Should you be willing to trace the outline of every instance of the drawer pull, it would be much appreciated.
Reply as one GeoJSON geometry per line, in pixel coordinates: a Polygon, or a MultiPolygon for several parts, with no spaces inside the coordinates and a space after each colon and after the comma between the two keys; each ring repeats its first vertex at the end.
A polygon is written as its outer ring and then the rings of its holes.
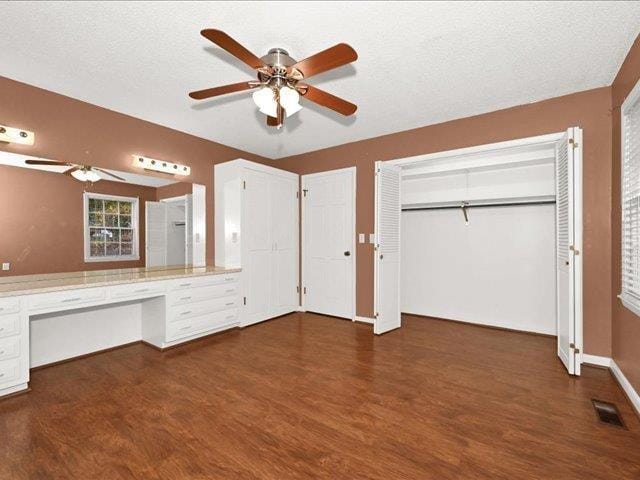
{"type": "Polygon", "coordinates": [[[228,302],[230,303],[226,303],[225,306],[230,306],[235,304],[235,302],[228,302]]]}
{"type": "Polygon", "coordinates": [[[4,355],[5,353],[5,352],[3,349],[1,352],[0,350],[0,355],[4,355]]]}
{"type": "Polygon", "coordinates": [[[62,301],[63,303],[67,303],[74,302],[82,300],[83,299],[79,297],[75,297],[73,298],[63,299],[62,301]]]}
{"type": "Polygon", "coordinates": [[[183,297],[179,299],[182,301],[190,300],[192,297],[190,296],[186,296],[188,297],[183,297]]]}
{"type": "Polygon", "coordinates": [[[227,320],[234,319],[235,317],[235,315],[230,315],[225,318],[227,320]]]}
{"type": "Polygon", "coordinates": [[[0,332],[4,331],[6,329],[4,327],[0,327],[0,332]]]}
{"type": "Polygon", "coordinates": [[[229,289],[231,290],[226,290],[225,293],[232,293],[236,290],[234,289],[229,289]]]}
{"type": "Polygon", "coordinates": [[[0,373],[0,378],[1,378],[5,376],[5,373],[0,373]]]}
{"type": "Polygon", "coordinates": [[[192,285],[192,283],[184,283],[179,285],[181,287],[187,287],[192,285]]]}
{"type": "Polygon", "coordinates": [[[187,330],[191,328],[191,325],[183,327],[180,328],[181,331],[187,330]]]}
{"type": "Polygon", "coordinates": [[[138,289],[133,292],[135,293],[141,293],[146,292],[150,289],[148,288],[144,288],[142,289],[138,289]]]}
{"type": "Polygon", "coordinates": [[[232,277],[227,277],[226,276],[225,281],[232,281],[235,279],[232,277]]]}
{"type": "Polygon", "coordinates": [[[0,307],[0,311],[3,311],[4,309],[4,307],[0,307]]]}
{"type": "Polygon", "coordinates": [[[186,312],[181,312],[180,315],[187,315],[193,312],[189,311],[184,311],[186,312]]]}

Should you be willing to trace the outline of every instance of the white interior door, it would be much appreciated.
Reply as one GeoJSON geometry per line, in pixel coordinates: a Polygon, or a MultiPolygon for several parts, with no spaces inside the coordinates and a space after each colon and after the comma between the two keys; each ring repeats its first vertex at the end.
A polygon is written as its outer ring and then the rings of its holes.
{"type": "Polygon", "coordinates": [[[245,286],[244,290],[246,294],[243,315],[243,325],[249,325],[270,318],[271,279],[271,257],[273,245],[270,200],[272,175],[249,169],[244,170],[242,220],[243,230],[242,253],[242,280],[245,286]]]}
{"type": "Polygon", "coordinates": [[[381,334],[397,328],[401,327],[400,300],[400,229],[401,207],[401,168],[394,165],[388,165],[382,162],[376,162],[375,193],[375,232],[376,238],[375,267],[375,309],[374,334],[381,334]]]}
{"type": "Polygon", "coordinates": [[[558,355],[570,374],[580,375],[582,343],[582,193],[581,189],[582,133],[579,128],[571,128],[556,145],[556,225],[557,247],[557,349],[558,355]]]}
{"type": "Polygon", "coordinates": [[[299,262],[298,251],[298,200],[296,194],[298,190],[298,180],[274,175],[271,178],[271,187],[269,204],[272,234],[272,256],[271,273],[272,303],[273,315],[278,315],[296,310],[299,304],[298,299],[298,266],[299,262]]]}
{"type": "Polygon", "coordinates": [[[146,267],[167,266],[168,234],[168,223],[167,214],[168,204],[163,202],[153,202],[147,201],[145,204],[145,219],[146,267]]]}
{"type": "Polygon", "coordinates": [[[303,304],[305,310],[350,319],[355,319],[355,168],[343,169],[302,176],[303,200],[303,304]]]}

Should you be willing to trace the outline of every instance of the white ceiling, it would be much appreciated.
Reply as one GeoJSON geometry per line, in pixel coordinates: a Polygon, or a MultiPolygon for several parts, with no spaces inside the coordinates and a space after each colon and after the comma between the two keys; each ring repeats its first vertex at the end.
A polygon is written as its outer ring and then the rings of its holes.
{"type": "Polygon", "coordinates": [[[276,158],[526,103],[610,84],[640,28],[640,2],[187,2],[0,2],[0,74],[82,100],[267,157],[276,158]],[[309,103],[280,131],[266,127],[247,91],[200,103],[187,97],[189,91],[252,79],[251,70],[199,35],[202,28],[217,28],[225,31],[259,56],[276,46],[285,48],[298,60],[343,41],[353,46],[360,56],[356,63],[313,78],[308,82],[359,105],[357,115],[345,118],[309,103]]]}

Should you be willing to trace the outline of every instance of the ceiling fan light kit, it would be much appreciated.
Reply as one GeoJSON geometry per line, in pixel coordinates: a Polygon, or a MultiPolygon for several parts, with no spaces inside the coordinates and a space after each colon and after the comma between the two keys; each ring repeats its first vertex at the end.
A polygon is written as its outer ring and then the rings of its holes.
{"type": "Polygon", "coordinates": [[[286,50],[279,48],[273,48],[263,57],[259,58],[222,31],[213,29],[201,30],[201,35],[225,50],[256,71],[257,80],[243,82],[191,92],[188,96],[197,100],[206,99],[225,94],[258,88],[252,96],[261,113],[267,115],[267,125],[280,129],[284,122],[285,117],[290,117],[301,110],[300,97],[335,111],[346,116],[354,114],[357,106],[343,99],[301,82],[314,75],[328,71],[353,62],[357,59],[357,52],[347,44],[341,43],[299,62],[289,56],[286,50]]]}
{"type": "Polygon", "coordinates": [[[177,164],[162,160],[154,159],[138,155],[133,155],[133,166],[147,170],[148,170],[175,175],[186,176],[190,175],[191,170],[189,166],[177,164]]]}
{"type": "Polygon", "coordinates": [[[29,131],[11,127],[2,125],[0,125],[0,142],[13,143],[28,145],[33,145],[35,141],[35,134],[29,131]]]}

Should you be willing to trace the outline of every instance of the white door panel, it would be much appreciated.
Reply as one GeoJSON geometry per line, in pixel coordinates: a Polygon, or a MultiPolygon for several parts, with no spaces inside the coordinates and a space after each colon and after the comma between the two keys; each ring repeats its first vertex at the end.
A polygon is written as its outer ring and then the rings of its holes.
{"type": "Polygon", "coordinates": [[[375,309],[374,334],[382,334],[401,326],[400,303],[400,229],[401,207],[401,169],[397,166],[376,162],[375,203],[375,229],[377,245],[375,255],[375,309]]]}
{"type": "Polygon", "coordinates": [[[556,145],[556,235],[557,245],[556,250],[557,264],[557,353],[570,374],[579,375],[582,344],[582,288],[581,249],[582,228],[581,215],[582,209],[581,186],[581,151],[582,145],[581,130],[577,128],[570,128],[567,133],[556,145]]]}
{"type": "Polygon", "coordinates": [[[270,193],[270,178],[268,174],[247,169],[245,175],[245,186],[243,201],[243,224],[245,228],[243,232],[242,279],[246,286],[247,295],[243,318],[243,324],[250,324],[267,319],[270,315],[271,280],[272,229],[270,223],[270,207],[269,203],[270,193]]]}
{"type": "Polygon", "coordinates": [[[306,310],[324,314],[353,319],[355,315],[355,269],[355,170],[350,168],[341,170],[303,176],[302,180],[304,196],[303,224],[304,306],[306,310]]]}
{"type": "Polygon", "coordinates": [[[167,250],[168,246],[167,231],[167,210],[168,204],[161,202],[153,202],[147,201],[145,204],[145,238],[146,266],[149,267],[167,266],[167,250]]]}

